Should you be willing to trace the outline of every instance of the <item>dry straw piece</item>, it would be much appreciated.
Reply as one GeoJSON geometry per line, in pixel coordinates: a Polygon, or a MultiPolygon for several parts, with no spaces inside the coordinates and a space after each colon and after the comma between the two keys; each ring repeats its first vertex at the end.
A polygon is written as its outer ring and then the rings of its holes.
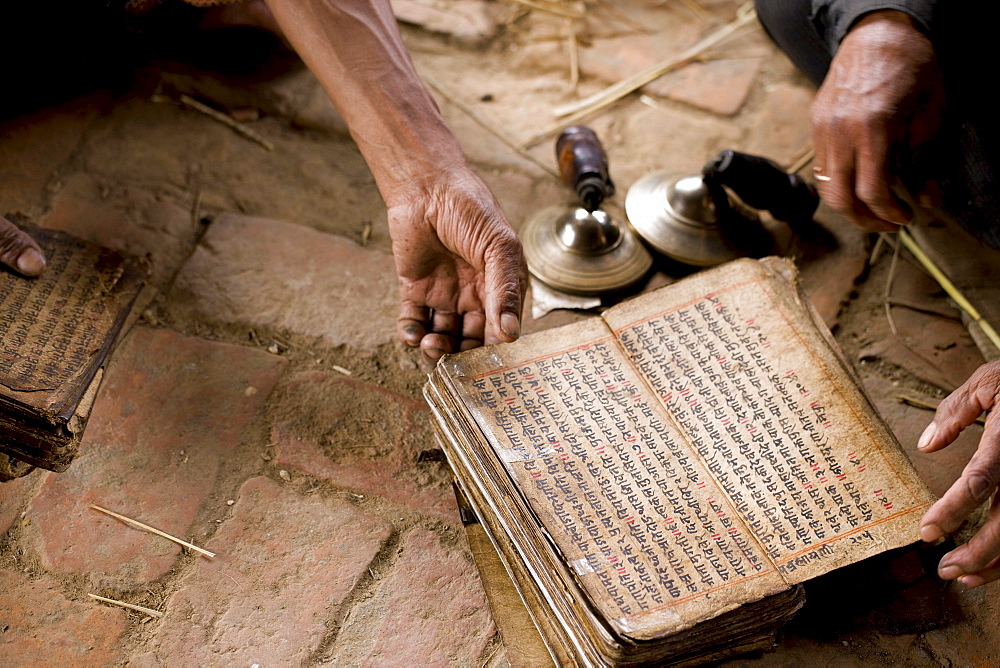
{"type": "Polygon", "coordinates": [[[945,291],[958,305],[979,327],[992,344],[1000,350],[1000,337],[989,322],[984,319],[978,311],[958,289],[944,273],[929,257],[905,229],[901,229],[898,234],[904,246],[909,250],[945,291]]]}
{"type": "Polygon", "coordinates": [[[156,618],[160,618],[163,617],[164,613],[153,609],[123,602],[89,593],[87,595],[92,598],[100,601],[126,608],[141,612],[156,618]]]}
{"type": "Polygon", "coordinates": [[[752,3],[747,3],[738,10],[736,19],[720,28],[683,52],[632,76],[616,83],[588,97],[557,107],[553,112],[556,117],[563,117],[559,123],[533,136],[521,144],[522,148],[530,147],[558,132],[566,126],[578,122],[603,109],[663,75],[701,57],[704,53],[742,28],[752,24],[756,17],[752,3]]]}
{"type": "Polygon", "coordinates": [[[208,557],[215,557],[216,554],[175,537],[171,535],[135,520],[93,504],[92,503],[91,508],[147,531],[165,538],[183,546],[198,552],[208,557]]]}
{"type": "Polygon", "coordinates": [[[178,99],[182,104],[198,111],[228,126],[238,133],[251,140],[259,144],[269,151],[273,151],[275,147],[274,144],[243,124],[228,115],[214,109],[185,94],[181,94],[178,99]]]}

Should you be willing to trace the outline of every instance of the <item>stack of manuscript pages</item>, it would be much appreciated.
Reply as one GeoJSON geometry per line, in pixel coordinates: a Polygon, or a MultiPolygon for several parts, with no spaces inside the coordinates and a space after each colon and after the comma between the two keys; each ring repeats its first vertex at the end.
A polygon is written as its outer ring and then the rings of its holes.
{"type": "Polygon", "coordinates": [[[23,475],[36,466],[58,472],[67,469],[76,454],[111,351],[133,316],[133,307],[142,289],[145,271],[136,260],[64,233],[19,223],[39,244],[48,260],[45,271],[38,278],[25,278],[0,269],[0,482],[23,475]]]}
{"type": "MultiPolygon", "coordinates": [[[[425,396],[437,419],[438,434],[460,488],[513,583],[553,661],[565,665],[628,665],[652,662],[697,662],[772,645],[775,631],[803,604],[802,581],[916,540],[919,518],[933,499],[867,398],[829,333],[794,286],[795,270],[787,260],[736,260],[617,306],[595,319],[443,358],[425,386],[425,396]]],[[[509,653],[516,650],[521,638],[505,638],[509,653]]]]}

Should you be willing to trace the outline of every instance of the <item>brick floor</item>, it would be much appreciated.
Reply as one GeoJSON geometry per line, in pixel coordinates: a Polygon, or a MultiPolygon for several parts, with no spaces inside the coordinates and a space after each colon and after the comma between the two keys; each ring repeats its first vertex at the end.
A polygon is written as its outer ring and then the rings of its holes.
{"type": "MultiPolygon", "coordinates": [[[[40,473],[0,486],[0,665],[340,665],[504,665],[491,617],[456,514],[444,464],[418,458],[433,446],[412,357],[395,342],[396,289],[383,203],[362,157],[311,77],[301,71],[246,89],[234,77],[171,66],[139,71],[133,89],[113,98],[105,94],[0,124],[0,212],[20,209],[36,220],[151,258],[155,284],[169,293],[147,315],[188,334],[144,327],[134,330],[116,357],[97,403],[79,459],[63,474],[40,473]],[[150,94],[173,94],[172,85],[223,109],[257,107],[253,128],[276,144],[271,152],[208,116],[150,94]],[[87,509],[95,501],[218,552],[212,561],[87,509]],[[293,339],[289,354],[280,358],[247,345],[248,329],[293,339]],[[89,591],[165,610],[160,621],[88,600],[89,591]],[[362,369],[351,378],[319,369],[319,357],[362,369]],[[196,222],[194,200],[211,225],[196,222]]],[[[463,0],[455,6],[482,12],[482,25],[418,3],[401,3],[428,29],[404,29],[416,66],[435,86],[434,94],[472,162],[492,187],[514,224],[570,195],[555,174],[554,135],[523,148],[521,144],[556,122],[550,110],[679,52],[734,16],[734,0],[697,0],[707,16],[686,2],[587,3],[587,20],[574,23],[515,3],[463,0]],[[473,39],[487,18],[499,22],[504,35],[481,50],[469,50],[434,29],[473,39]],[[580,26],[581,80],[572,83],[567,30],[580,26]]],[[[647,87],[653,101],[632,95],[586,120],[606,144],[620,204],[631,183],[652,170],[693,174],[722,149],[735,148],[787,162],[806,148],[811,88],[754,28],[711,52],[725,58],[694,64],[647,87]]],[[[977,445],[978,427],[967,429],[958,443],[932,456],[914,452],[914,441],[931,414],[895,402],[894,394],[932,365],[891,345],[882,313],[855,319],[857,306],[882,308],[866,266],[868,237],[832,228],[837,244],[795,246],[805,284],[827,322],[834,322],[846,294],[858,288],[839,321],[838,339],[850,344],[853,321],[865,343],[849,349],[876,401],[931,488],[942,492],[977,445]]],[[[955,614],[944,627],[917,634],[881,636],[877,627],[836,635],[822,610],[817,624],[789,626],[776,652],[742,658],[731,665],[998,665],[994,586],[968,592],[952,586],[945,600],[955,614]]],[[[906,342],[958,380],[972,369],[974,355],[955,324],[929,325],[912,313],[897,312],[906,342]]],[[[525,325],[531,331],[591,316],[564,310],[525,325]]],[[[875,600],[861,587],[850,599],[863,607],[875,600]]],[[[899,281],[914,289],[923,285],[901,269],[899,281]]],[[[928,296],[902,291],[894,295],[914,300],[928,296]]],[[[653,280],[672,281],[666,268],[653,280]]]]}
{"type": "Polygon", "coordinates": [[[373,384],[326,372],[303,372],[290,377],[283,386],[274,407],[277,417],[272,428],[271,441],[275,446],[278,466],[297,468],[308,474],[364,494],[372,494],[452,523],[459,521],[446,464],[434,461],[418,462],[420,453],[437,447],[432,435],[426,404],[399,395],[373,384]]]}
{"type": "Polygon", "coordinates": [[[125,612],[121,609],[98,605],[90,599],[80,600],[67,599],[55,579],[44,577],[33,579],[14,571],[0,570],[3,594],[0,603],[0,666],[95,666],[112,665],[122,660],[122,636],[125,630],[125,612]]]}
{"type": "Polygon", "coordinates": [[[0,536],[7,532],[19,518],[22,511],[26,504],[35,485],[43,474],[39,471],[35,471],[27,476],[0,484],[0,536]]]}
{"type": "Polygon", "coordinates": [[[342,665],[388,666],[420,665],[433,666],[456,665],[482,665],[482,654],[495,631],[478,574],[463,539],[456,545],[446,545],[431,532],[416,528],[404,539],[400,557],[389,576],[382,581],[371,598],[360,603],[341,631],[331,654],[335,663],[342,665]]]}
{"type": "Polygon", "coordinates": [[[368,576],[369,566],[390,535],[391,526],[352,507],[344,501],[302,496],[266,478],[250,479],[240,490],[232,515],[206,546],[218,555],[215,559],[201,559],[166,606],[166,614],[154,639],[136,656],[137,665],[304,665],[329,632],[329,625],[359,581],[368,576]]]}
{"type": "Polygon", "coordinates": [[[398,306],[395,272],[391,256],[363,248],[346,239],[288,223],[226,213],[215,220],[186,265],[182,269],[171,292],[169,306],[172,312],[209,321],[271,328],[319,338],[329,345],[350,345],[366,351],[395,340],[395,322],[398,306]]]}
{"type": "Polygon", "coordinates": [[[191,206],[184,207],[165,196],[159,196],[136,185],[123,185],[113,180],[99,178],[83,172],[68,175],[54,200],[51,209],[39,222],[44,227],[62,230],[94,242],[150,261],[152,285],[164,289],[190,252],[201,225],[192,219],[191,206]]]}
{"type": "Polygon", "coordinates": [[[209,342],[166,331],[142,328],[135,330],[117,356],[97,401],[78,456],[66,473],[48,475],[41,490],[29,507],[25,532],[47,568],[57,572],[86,575],[106,589],[121,590],[160,578],[172,567],[181,551],[177,545],[126,525],[89,508],[92,503],[123,514],[182,538],[201,537],[200,527],[213,525],[210,518],[198,522],[200,512],[217,487],[221,469],[237,467],[246,457],[247,424],[261,413],[263,402],[284,367],[285,360],[258,350],[209,342]]]}
{"type": "Polygon", "coordinates": [[[798,159],[811,144],[811,131],[808,124],[801,123],[802,119],[808,118],[809,108],[815,92],[812,88],[801,85],[782,82],[775,85],[765,91],[768,98],[754,121],[754,130],[745,148],[747,152],[767,157],[783,165],[790,165],[792,161],[798,159]]]}
{"type": "Polygon", "coordinates": [[[28,121],[23,117],[0,122],[0,214],[19,211],[36,219],[44,209],[44,195],[56,172],[71,156],[80,143],[83,135],[108,103],[109,95],[105,93],[96,93],[38,112],[28,121]]]}

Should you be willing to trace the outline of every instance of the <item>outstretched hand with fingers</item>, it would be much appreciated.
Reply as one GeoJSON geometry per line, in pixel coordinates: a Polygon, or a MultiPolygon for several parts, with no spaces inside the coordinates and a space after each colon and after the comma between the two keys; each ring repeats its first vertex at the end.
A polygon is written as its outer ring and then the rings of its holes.
{"type": "Polygon", "coordinates": [[[991,501],[987,520],[970,541],[945,555],[940,562],[937,573],[944,579],[956,579],[968,587],[975,587],[1000,578],[1000,503],[996,494],[1000,480],[1000,418],[991,409],[1000,404],[1000,360],[982,365],[970,378],[939,405],[934,420],[925,430],[917,445],[922,452],[934,452],[947,446],[984,411],[988,411],[984,431],[978,448],[959,478],[942,497],[927,511],[921,522],[920,535],[923,540],[931,542],[957,529],[966,518],[986,501],[991,501]]]}
{"type": "Polygon", "coordinates": [[[435,189],[388,210],[389,224],[400,289],[401,307],[398,322],[398,335],[407,346],[420,347],[427,360],[435,361],[444,354],[465,350],[484,344],[512,341],[519,337],[522,300],[526,285],[526,270],[520,242],[486,185],[470,170],[462,170],[448,178],[437,179],[435,189]]]}

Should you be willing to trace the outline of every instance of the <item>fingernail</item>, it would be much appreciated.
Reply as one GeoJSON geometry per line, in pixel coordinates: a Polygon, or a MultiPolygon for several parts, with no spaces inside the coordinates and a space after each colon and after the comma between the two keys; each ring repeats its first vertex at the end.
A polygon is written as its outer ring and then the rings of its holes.
{"type": "Polygon", "coordinates": [[[16,263],[17,268],[21,273],[31,276],[37,276],[43,271],[46,265],[46,261],[39,251],[33,248],[27,248],[18,257],[16,263]]]}
{"type": "Polygon", "coordinates": [[[925,542],[933,542],[943,537],[945,533],[936,524],[929,524],[920,527],[919,532],[921,540],[925,542]]]}
{"type": "Polygon", "coordinates": [[[949,580],[957,578],[960,576],[965,575],[964,571],[958,565],[950,565],[939,568],[938,572],[939,576],[943,579],[949,580]]]}
{"type": "Polygon", "coordinates": [[[936,422],[931,422],[924,430],[919,439],[917,445],[918,449],[924,449],[927,447],[934,436],[937,430],[936,422]]]}
{"type": "Polygon", "coordinates": [[[438,359],[446,354],[445,350],[438,348],[429,348],[427,351],[427,355],[432,359],[436,361],[438,359]]]}
{"type": "Polygon", "coordinates": [[[500,320],[501,330],[508,336],[514,339],[520,338],[520,319],[514,312],[502,312],[500,320]]]}

